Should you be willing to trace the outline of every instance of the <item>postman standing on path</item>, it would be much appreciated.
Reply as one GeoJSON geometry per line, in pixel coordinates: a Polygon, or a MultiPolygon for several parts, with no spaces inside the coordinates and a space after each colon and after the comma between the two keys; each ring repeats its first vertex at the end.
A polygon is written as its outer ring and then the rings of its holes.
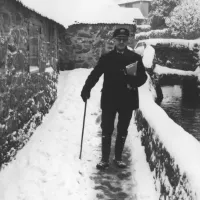
{"type": "Polygon", "coordinates": [[[82,90],[81,95],[84,102],[90,98],[90,91],[95,85],[98,81],[100,77],[104,74],[104,79],[101,98],[102,120],[101,124],[102,132],[102,158],[100,162],[96,166],[98,170],[103,170],[109,167],[109,157],[111,149],[111,138],[114,128],[114,123],[117,112],[118,114],[117,135],[116,139],[115,150],[115,157],[113,161],[119,168],[125,168],[126,164],[122,160],[122,153],[127,135],[130,122],[132,115],[133,110],[138,109],[139,105],[138,88],[139,87],[144,84],[147,78],[141,56],[132,51],[130,51],[127,47],[129,35],[129,30],[125,28],[119,28],[114,31],[113,36],[114,41],[115,45],[114,49],[107,53],[101,56],[97,64],[93,70],[88,77],[82,90]]]}

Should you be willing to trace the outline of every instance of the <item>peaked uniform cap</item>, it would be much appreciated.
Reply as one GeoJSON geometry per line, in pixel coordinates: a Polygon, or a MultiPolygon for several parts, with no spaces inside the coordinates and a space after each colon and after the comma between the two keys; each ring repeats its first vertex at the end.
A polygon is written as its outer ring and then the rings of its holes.
{"type": "Polygon", "coordinates": [[[125,28],[119,28],[115,30],[113,34],[113,37],[129,37],[129,30],[125,28]]]}

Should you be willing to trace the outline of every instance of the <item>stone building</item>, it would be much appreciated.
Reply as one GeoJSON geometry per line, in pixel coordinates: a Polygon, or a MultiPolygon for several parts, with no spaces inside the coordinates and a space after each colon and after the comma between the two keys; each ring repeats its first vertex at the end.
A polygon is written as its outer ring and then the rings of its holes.
{"type": "MultiPolygon", "coordinates": [[[[137,12],[127,11],[127,9],[119,7],[117,4],[109,5],[94,2],[90,7],[93,9],[89,9],[84,3],[80,10],[76,11],[78,13],[75,17],[73,16],[70,24],[65,24],[64,20],[56,21],[51,15],[50,18],[45,17],[46,12],[41,14],[36,11],[24,4],[27,1],[9,0],[0,0],[0,16],[2,20],[0,20],[0,36],[1,40],[0,51],[0,70],[1,74],[6,71],[6,68],[9,69],[28,71],[36,70],[43,71],[45,68],[50,66],[54,68],[59,67],[64,70],[67,69],[73,69],[79,67],[91,68],[96,63],[99,56],[110,49],[112,45],[112,39],[111,37],[113,29],[120,25],[124,25],[128,26],[131,32],[131,27],[134,19],[144,19],[144,17],[138,8],[137,12]]],[[[60,19],[66,18],[66,22],[69,17],[65,11],[66,10],[59,9],[60,19]]],[[[47,4],[47,11],[50,6],[47,4]]]]}
{"type": "Polygon", "coordinates": [[[129,29],[131,34],[129,41],[129,46],[134,48],[136,42],[132,36],[132,29],[133,23],[122,24],[116,23],[118,22],[114,22],[110,24],[102,23],[92,23],[74,24],[68,27],[65,37],[66,41],[63,47],[62,46],[63,51],[61,54],[61,65],[63,69],[86,68],[91,68],[95,66],[100,56],[105,53],[111,50],[114,46],[114,44],[112,36],[113,32],[116,28],[121,26],[125,27],[129,29]]]}
{"type": "Polygon", "coordinates": [[[22,148],[31,136],[35,128],[40,125],[43,117],[50,109],[57,97],[57,62],[60,43],[62,43],[62,33],[66,30],[63,26],[53,20],[43,16],[29,7],[26,7],[21,1],[13,0],[0,0],[0,142],[0,169],[2,164],[8,162],[15,155],[18,150],[22,148]]]}
{"type": "Polygon", "coordinates": [[[135,19],[144,19],[144,17],[138,9],[139,12],[127,12],[127,9],[119,7],[118,5],[103,5],[99,4],[92,6],[92,9],[83,6],[79,13],[75,19],[76,23],[72,24],[67,28],[65,38],[65,42],[61,48],[62,49],[60,62],[62,63],[61,65],[64,69],[71,68],[89,68],[94,67],[98,60],[101,55],[108,51],[112,49],[114,45],[112,35],[115,28],[123,26],[130,30],[131,36],[129,42],[130,47],[134,48],[136,42],[132,36],[133,30],[133,25],[135,19]]]}
{"type": "Polygon", "coordinates": [[[35,68],[41,71],[45,68],[50,66],[56,69],[56,61],[58,57],[58,32],[62,32],[65,28],[63,26],[48,18],[28,8],[20,2],[15,0],[0,0],[0,62],[0,72],[2,73],[6,71],[6,68],[10,70],[15,70],[30,71],[35,68]]]}

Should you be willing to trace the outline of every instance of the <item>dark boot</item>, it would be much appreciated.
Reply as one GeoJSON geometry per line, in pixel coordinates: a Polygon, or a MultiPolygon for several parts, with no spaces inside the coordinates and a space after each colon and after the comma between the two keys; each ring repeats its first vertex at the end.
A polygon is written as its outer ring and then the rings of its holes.
{"type": "Polygon", "coordinates": [[[122,137],[119,135],[117,135],[117,137],[115,145],[115,160],[120,161],[122,160],[122,153],[123,151],[126,138],[127,137],[122,137]]]}
{"type": "Polygon", "coordinates": [[[120,160],[116,160],[114,159],[113,161],[116,166],[120,168],[126,168],[127,166],[124,162],[120,160]]]}
{"type": "Polygon", "coordinates": [[[116,166],[120,168],[126,168],[126,164],[122,161],[122,154],[126,138],[127,137],[122,137],[119,135],[118,135],[116,140],[115,149],[115,159],[113,161],[116,166]]]}
{"type": "Polygon", "coordinates": [[[111,149],[111,136],[107,134],[106,136],[102,136],[102,161],[101,159],[100,163],[97,164],[96,168],[100,170],[104,170],[108,168],[109,166],[109,157],[111,149]]]}
{"type": "Polygon", "coordinates": [[[96,167],[101,170],[102,169],[106,169],[109,165],[109,159],[111,148],[111,139],[114,128],[114,122],[116,114],[116,110],[114,109],[109,110],[111,109],[104,110],[102,108],[102,120],[101,124],[102,132],[102,159],[101,161],[96,167]]]}
{"type": "Polygon", "coordinates": [[[109,162],[109,158],[111,149],[111,136],[109,135],[105,136],[102,136],[102,161],[107,162],[109,162]]]}
{"type": "Polygon", "coordinates": [[[101,161],[96,165],[96,168],[99,170],[104,170],[108,168],[109,166],[109,162],[101,161]]]}

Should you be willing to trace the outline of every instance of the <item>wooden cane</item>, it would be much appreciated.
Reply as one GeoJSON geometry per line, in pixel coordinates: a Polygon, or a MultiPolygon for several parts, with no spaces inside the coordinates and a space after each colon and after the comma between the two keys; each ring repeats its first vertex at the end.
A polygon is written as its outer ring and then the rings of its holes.
{"type": "Polygon", "coordinates": [[[84,131],[85,123],[86,113],[87,103],[87,99],[85,102],[84,114],[83,121],[82,132],[81,143],[80,154],[79,159],[81,159],[82,151],[83,141],[84,131]]]}

